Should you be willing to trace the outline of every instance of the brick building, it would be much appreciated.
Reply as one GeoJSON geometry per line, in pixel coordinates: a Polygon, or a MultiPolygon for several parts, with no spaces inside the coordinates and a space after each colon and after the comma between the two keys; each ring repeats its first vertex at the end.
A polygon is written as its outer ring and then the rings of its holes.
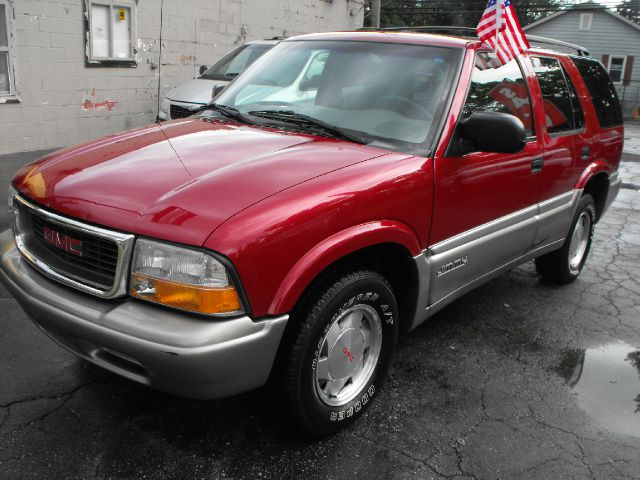
{"type": "Polygon", "coordinates": [[[65,146],[155,121],[158,110],[158,98],[175,86],[197,75],[200,65],[209,65],[245,41],[319,31],[342,30],[361,27],[363,20],[363,0],[0,0],[0,154],[65,146]]]}

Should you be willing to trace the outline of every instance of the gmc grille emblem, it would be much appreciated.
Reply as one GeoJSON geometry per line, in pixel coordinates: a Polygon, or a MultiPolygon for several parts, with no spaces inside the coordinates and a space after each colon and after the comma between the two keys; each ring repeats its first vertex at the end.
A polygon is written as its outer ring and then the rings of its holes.
{"type": "Polygon", "coordinates": [[[43,229],[44,240],[48,243],[59,249],[80,257],[83,257],[82,242],[79,240],[51,229],[45,226],[43,229]]]}

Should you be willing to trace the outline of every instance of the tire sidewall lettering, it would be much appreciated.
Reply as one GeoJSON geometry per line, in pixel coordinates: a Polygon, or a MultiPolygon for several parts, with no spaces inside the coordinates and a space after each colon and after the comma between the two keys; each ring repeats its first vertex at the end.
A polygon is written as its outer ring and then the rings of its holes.
{"type": "Polygon", "coordinates": [[[310,374],[309,388],[313,390],[314,400],[310,406],[318,422],[323,423],[327,422],[332,424],[354,420],[362,414],[373,398],[377,396],[378,390],[378,382],[383,382],[386,377],[389,360],[393,352],[397,335],[397,308],[391,291],[379,287],[363,286],[363,289],[357,289],[348,294],[331,313],[329,319],[319,331],[317,339],[313,344],[312,351],[309,357],[310,374]],[[356,397],[342,405],[332,406],[325,404],[318,395],[313,380],[322,349],[323,340],[333,324],[345,311],[359,304],[365,304],[376,310],[381,320],[377,326],[382,336],[382,351],[376,369],[367,383],[356,397]],[[383,371],[379,370],[381,365],[385,365],[383,371]]]}
{"type": "Polygon", "coordinates": [[[351,417],[356,413],[360,412],[364,406],[366,406],[373,397],[376,392],[375,384],[371,383],[363,395],[356,401],[346,409],[338,410],[334,410],[330,411],[329,418],[330,422],[342,421],[347,419],[351,417]]]}

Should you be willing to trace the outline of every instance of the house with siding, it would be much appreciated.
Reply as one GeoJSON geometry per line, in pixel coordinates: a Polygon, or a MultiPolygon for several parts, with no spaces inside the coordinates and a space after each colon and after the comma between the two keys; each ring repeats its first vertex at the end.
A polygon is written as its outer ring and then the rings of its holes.
{"type": "Polygon", "coordinates": [[[638,118],[640,105],[640,25],[633,22],[600,4],[593,2],[579,4],[546,17],[525,27],[525,33],[551,38],[583,46],[590,52],[591,56],[600,60],[608,70],[616,86],[626,116],[638,118]]]}

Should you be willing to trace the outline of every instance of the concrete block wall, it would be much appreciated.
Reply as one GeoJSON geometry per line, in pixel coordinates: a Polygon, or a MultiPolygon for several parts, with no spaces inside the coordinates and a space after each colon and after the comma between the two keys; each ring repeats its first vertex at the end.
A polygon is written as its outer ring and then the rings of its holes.
{"type": "Polygon", "coordinates": [[[359,28],[363,21],[363,2],[359,0],[127,0],[136,4],[136,67],[85,67],[85,0],[15,0],[12,4],[14,10],[16,42],[15,57],[18,103],[0,103],[0,154],[66,146],[153,122],[157,116],[158,97],[177,85],[196,76],[200,65],[210,65],[227,53],[248,40],[295,35],[304,33],[359,28]]]}

